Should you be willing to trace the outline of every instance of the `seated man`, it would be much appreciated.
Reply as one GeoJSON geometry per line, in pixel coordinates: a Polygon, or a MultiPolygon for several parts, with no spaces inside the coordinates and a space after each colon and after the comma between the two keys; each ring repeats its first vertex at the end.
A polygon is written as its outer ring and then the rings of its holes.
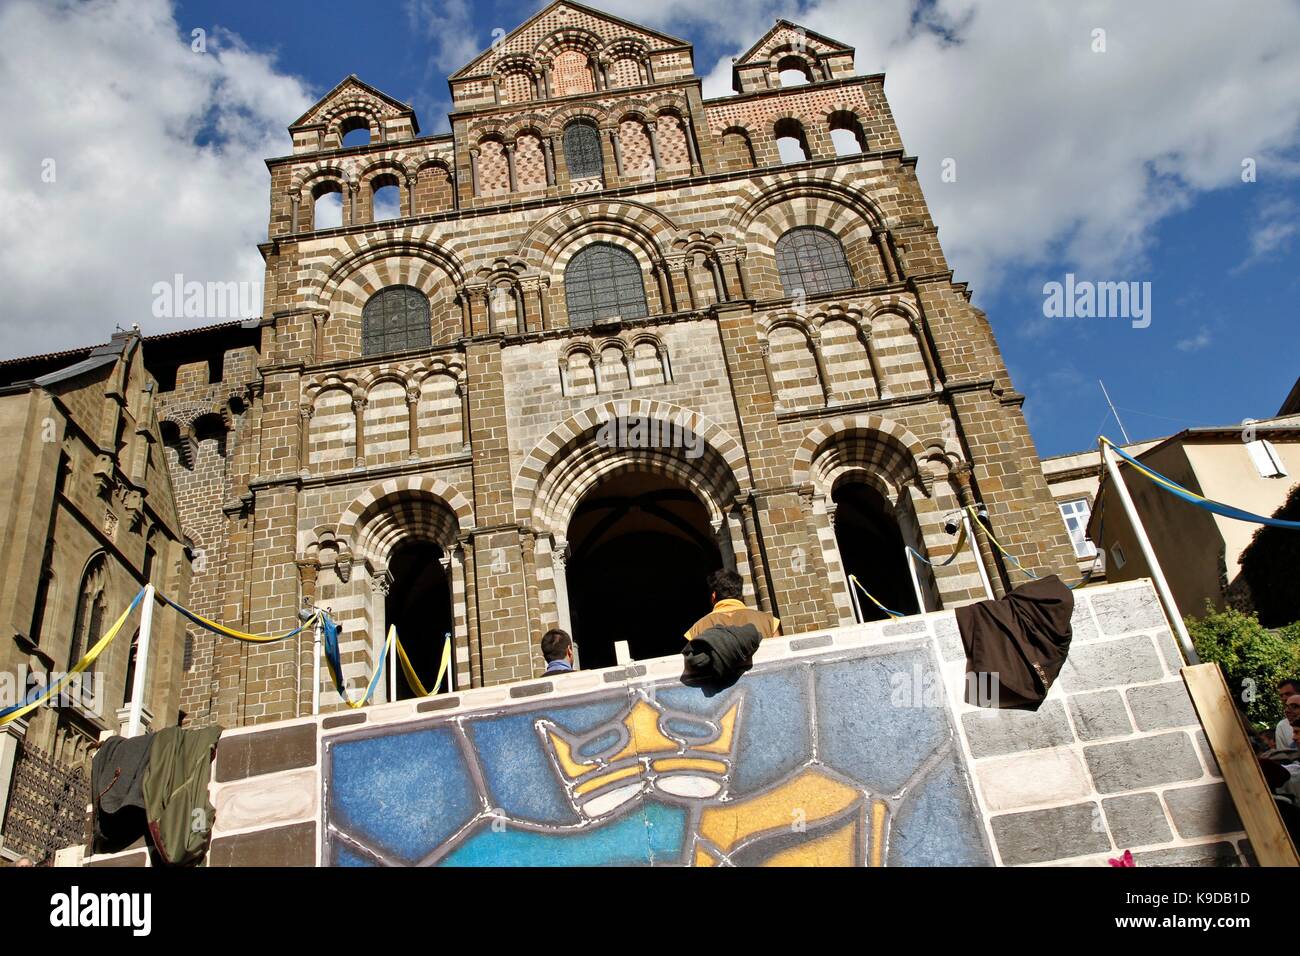
{"type": "Polygon", "coordinates": [[[1300,718],[1300,689],[1296,689],[1293,681],[1288,680],[1279,685],[1279,691],[1283,694],[1284,716],[1277,724],[1275,734],[1275,745],[1277,749],[1295,749],[1296,745],[1291,735],[1291,722],[1300,718]]]}
{"type": "Polygon", "coordinates": [[[713,610],[697,621],[684,635],[689,642],[712,627],[723,626],[737,627],[747,624],[753,624],[763,639],[781,635],[780,620],[764,612],[748,608],[743,602],[743,582],[738,572],[721,569],[712,573],[708,579],[713,610]]]}
{"type": "Polygon", "coordinates": [[[546,662],[546,668],[543,676],[574,671],[574,664],[573,643],[571,637],[564,630],[556,628],[546,632],[541,639],[540,646],[544,658],[546,662]]]}

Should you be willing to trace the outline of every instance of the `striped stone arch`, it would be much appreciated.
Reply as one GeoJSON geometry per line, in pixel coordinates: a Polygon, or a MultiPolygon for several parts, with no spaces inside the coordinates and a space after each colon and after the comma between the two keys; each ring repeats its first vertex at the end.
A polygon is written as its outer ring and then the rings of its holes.
{"type": "Polygon", "coordinates": [[[589,121],[598,128],[603,127],[607,121],[607,115],[604,109],[591,104],[576,104],[555,111],[549,118],[547,132],[553,135],[562,134],[565,128],[575,119],[584,119],[589,121]]]}
{"type": "Polygon", "coordinates": [[[344,510],[335,535],[341,547],[348,548],[354,557],[383,565],[396,546],[410,538],[431,541],[446,550],[453,546],[458,536],[474,526],[472,508],[463,494],[442,479],[431,476],[407,476],[385,480],[367,489],[344,510]]]}
{"type": "Polygon", "coordinates": [[[837,171],[826,174],[807,174],[796,179],[767,177],[750,185],[726,228],[733,242],[742,243],[756,239],[766,239],[769,247],[774,247],[776,239],[788,229],[798,225],[819,225],[841,234],[843,227],[866,230],[867,234],[887,228],[887,217],[870,197],[853,186],[836,178],[837,171]]]}
{"type": "Polygon", "coordinates": [[[525,235],[516,252],[517,257],[533,265],[543,273],[560,274],[575,250],[575,244],[582,238],[623,238],[640,252],[639,259],[655,262],[661,258],[665,242],[679,230],[664,213],[634,202],[593,200],[567,207],[552,214],[539,222],[525,235]]]}
{"type": "Polygon", "coordinates": [[[342,254],[331,252],[326,260],[327,264],[315,267],[319,278],[315,281],[310,277],[302,284],[314,288],[317,308],[329,308],[340,287],[356,272],[371,264],[390,258],[400,257],[409,260],[418,260],[443,271],[455,285],[463,285],[467,278],[463,265],[464,258],[454,247],[431,240],[421,227],[412,227],[369,237],[347,237],[348,250],[342,254]]]}
{"type": "Polygon", "coordinates": [[[836,482],[848,472],[877,477],[888,484],[887,496],[893,499],[898,491],[910,483],[921,488],[927,496],[932,493],[933,474],[922,464],[926,454],[925,448],[915,435],[899,423],[870,414],[845,416],[818,424],[804,438],[794,456],[792,475],[794,483],[800,487],[810,485],[829,498],[836,482]]]}
{"type": "Polygon", "coordinates": [[[627,470],[653,470],[673,477],[690,487],[700,498],[715,523],[721,521],[735,496],[750,488],[750,476],[742,446],[719,425],[695,411],[661,401],[638,399],[606,402],[587,408],[560,425],[534,447],[520,466],[513,483],[517,522],[564,535],[569,519],[584,494],[600,480],[627,470]],[[703,454],[696,460],[687,459],[681,449],[635,449],[601,446],[596,436],[602,425],[617,417],[640,417],[686,428],[703,439],[703,454]]]}
{"type": "Polygon", "coordinates": [[[305,195],[319,182],[324,181],[343,183],[348,181],[348,174],[340,167],[330,164],[320,164],[311,166],[300,170],[296,173],[290,187],[290,194],[297,193],[305,195]]]}
{"type": "Polygon", "coordinates": [[[390,151],[379,156],[370,161],[362,168],[358,170],[356,178],[359,183],[364,183],[374,176],[384,173],[388,173],[398,176],[404,190],[406,181],[410,174],[410,170],[397,151],[390,151]]]}

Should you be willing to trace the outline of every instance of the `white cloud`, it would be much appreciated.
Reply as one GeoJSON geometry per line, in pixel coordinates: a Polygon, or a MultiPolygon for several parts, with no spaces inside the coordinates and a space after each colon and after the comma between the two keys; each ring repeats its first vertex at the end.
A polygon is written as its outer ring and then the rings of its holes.
{"type": "Polygon", "coordinates": [[[0,247],[0,286],[5,292],[2,353],[8,357],[106,341],[115,326],[138,322],[149,332],[205,323],[207,319],[153,319],[153,285],[179,274],[198,282],[263,281],[263,266],[255,244],[266,237],[270,181],[263,160],[291,151],[286,127],[314,101],[299,80],[279,72],[270,58],[246,49],[235,36],[208,32],[205,53],[192,52],[189,28],[181,31],[166,0],[11,0],[0,7],[0,114],[8,118],[0,148],[0,247]],[[49,160],[53,161],[54,182],[42,180],[49,160]]]}
{"type": "Polygon", "coordinates": [[[1195,335],[1190,337],[1179,340],[1176,344],[1176,348],[1182,351],[1188,352],[1201,350],[1209,346],[1212,342],[1212,336],[1208,326],[1202,326],[1195,335]]]}
{"type": "MultiPolygon", "coordinates": [[[[1261,182],[1296,175],[1300,127],[1300,7],[1288,0],[1261,0],[1246,8],[1205,0],[1096,0],[1086,3],[1046,3],[1041,0],[941,0],[919,5],[908,0],[813,0],[796,11],[784,4],[746,0],[724,4],[699,4],[694,0],[664,0],[644,10],[643,0],[626,0],[609,6],[621,15],[669,29],[686,23],[705,24],[734,39],[732,55],[741,53],[781,15],[855,47],[858,73],[886,72],[886,94],[909,153],[919,157],[918,172],[952,268],[980,294],[989,292],[1009,268],[1052,263],[1107,279],[1140,279],[1154,226],[1166,215],[1187,207],[1201,190],[1251,188],[1240,181],[1242,159],[1256,158],[1261,182]],[[958,182],[941,183],[938,166],[945,157],[957,159],[958,182]],[[1107,53],[1092,53],[1092,29],[1106,29],[1107,53]]],[[[722,56],[705,81],[706,96],[730,93],[731,56],[722,56]]]]}
{"type": "Polygon", "coordinates": [[[1249,254],[1232,272],[1236,273],[1258,263],[1269,260],[1288,251],[1292,240],[1300,231],[1300,225],[1297,221],[1300,211],[1295,201],[1287,198],[1280,198],[1265,204],[1256,217],[1252,225],[1249,237],[1249,254]]]}

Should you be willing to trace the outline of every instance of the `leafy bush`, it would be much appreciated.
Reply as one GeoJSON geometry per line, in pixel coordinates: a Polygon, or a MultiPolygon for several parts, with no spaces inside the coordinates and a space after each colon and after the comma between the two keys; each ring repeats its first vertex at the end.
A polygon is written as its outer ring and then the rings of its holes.
{"type": "MultiPolygon", "coordinates": [[[[1278,627],[1300,621],[1300,531],[1261,525],[1239,558],[1242,575],[1249,587],[1251,598],[1261,620],[1266,626],[1278,627]]],[[[1300,520],[1300,483],[1290,490],[1287,500],[1272,517],[1292,521],[1300,520]]]]}
{"type": "Polygon", "coordinates": [[[1230,689],[1246,707],[1247,715],[1252,722],[1275,726],[1282,716],[1282,708],[1275,688],[1280,680],[1300,677],[1300,623],[1275,631],[1265,628],[1254,614],[1246,614],[1234,609],[1217,611],[1207,601],[1206,614],[1200,618],[1188,617],[1185,622],[1194,645],[1203,662],[1218,662],[1223,668],[1230,689]]]}

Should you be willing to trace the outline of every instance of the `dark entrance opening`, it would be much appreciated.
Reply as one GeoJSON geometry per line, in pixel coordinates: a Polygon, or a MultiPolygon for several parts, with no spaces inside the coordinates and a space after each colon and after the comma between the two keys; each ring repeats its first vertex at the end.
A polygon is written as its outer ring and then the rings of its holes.
{"type": "MultiPolygon", "coordinates": [[[[906,614],[918,613],[918,609],[904,553],[905,542],[889,505],[880,493],[865,483],[850,482],[836,488],[832,496],[837,506],[835,518],[836,538],[846,575],[853,574],[864,588],[889,609],[906,614]]],[[[889,616],[855,588],[864,620],[879,620],[889,616]]]]}
{"type": "Polygon", "coordinates": [[[684,643],[684,631],[710,609],[706,577],[723,564],[705,507],[692,491],[659,474],[647,472],[626,472],[601,482],[582,499],[569,525],[570,556],[566,567],[573,634],[584,670],[615,665],[615,641],[626,640],[633,660],[678,654],[684,643]]]}
{"type": "MultiPolygon", "coordinates": [[[[398,635],[416,673],[426,689],[432,691],[442,657],[445,634],[452,632],[452,613],[450,589],[441,561],[443,550],[431,542],[414,541],[401,545],[389,560],[392,583],[385,607],[387,624],[396,626],[398,635]]],[[[406,699],[416,696],[415,690],[409,686],[402,668],[397,666],[397,699],[406,699]]]]}

